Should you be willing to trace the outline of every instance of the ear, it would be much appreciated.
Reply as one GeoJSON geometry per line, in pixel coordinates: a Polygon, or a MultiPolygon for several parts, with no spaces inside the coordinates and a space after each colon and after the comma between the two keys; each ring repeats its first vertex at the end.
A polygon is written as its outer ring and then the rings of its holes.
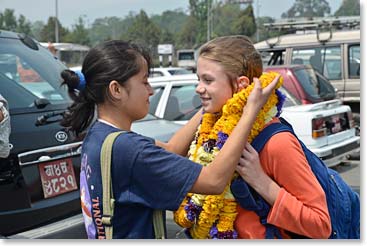
{"type": "Polygon", "coordinates": [[[238,87],[237,92],[238,92],[246,88],[250,83],[250,82],[248,78],[249,77],[244,76],[240,76],[239,78],[238,76],[236,83],[237,81],[237,89],[238,87]]]}
{"type": "Polygon", "coordinates": [[[109,91],[111,95],[113,98],[118,100],[122,98],[125,93],[125,91],[122,87],[116,80],[112,80],[109,84],[109,91]]]}

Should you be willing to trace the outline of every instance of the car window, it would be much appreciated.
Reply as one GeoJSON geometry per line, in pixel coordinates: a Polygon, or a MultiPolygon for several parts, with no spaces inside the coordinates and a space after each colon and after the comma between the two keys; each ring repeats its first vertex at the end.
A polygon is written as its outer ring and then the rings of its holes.
{"type": "Polygon", "coordinates": [[[172,75],[179,75],[188,74],[192,74],[192,72],[188,70],[184,69],[176,69],[172,70],[168,70],[168,72],[172,75]]]}
{"type": "Polygon", "coordinates": [[[285,95],[286,97],[286,99],[285,99],[283,107],[288,107],[292,106],[301,105],[301,102],[287,90],[283,87],[280,87],[279,89],[281,93],[285,95]]]}
{"type": "Polygon", "coordinates": [[[348,47],[348,55],[349,59],[348,60],[348,64],[349,78],[359,79],[360,77],[360,45],[353,45],[348,47]]]}
{"type": "Polygon", "coordinates": [[[160,77],[164,75],[162,72],[156,71],[152,71],[149,73],[149,77],[160,77]]]}
{"type": "Polygon", "coordinates": [[[67,68],[54,58],[49,51],[39,46],[37,50],[32,49],[16,39],[0,39],[0,93],[7,96],[10,108],[18,108],[33,107],[36,99],[45,98],[52,104],[60,104],[71,103],[66,88],[60,88],[61,81],[60,72],[67,68]]]}
{"type": "Polygon", "coordinates": [[[291,64],[301,64],[312,65],[314,69],[315,69],[329,79],[334,80],[341,79],[342,74],[341,73],[342,69],[341,68],[341,50],[340,46],[335,46],[331,47],[318,47],[302,49],[298,48],[293,49],[292,54],[291,64]]]}
{"type": "Polygon", "coordinates": [[[173,86],[170,93],[165,112],[164,118],[170,120],[188,120],[197,112],[201,105],[200,99],[195,90],[197,86],[193,84],[191,85],[173,86]]]}
{"type": "Polygon", "coordinates": [[[156,110],[159,102],[163,93],[164,89],[164,86],[161,86],[153,88],[154,93],[150,98],[150,104],[149,113],[155,115],[156,110]]]}
{"type": "Polygon", "coordinates": [[[281,65],[284,64],[285,50],[276,50],[272,51],[261,51],[260,53],[262,58],[263,64],[263,66],[277,65],[281,65]]]}
{"type": "Polygon", "coordinates": [[[297,79],[298,80],[308,96],[308,97],[315,98],[320,98],[319,93],[319,87],[317,78],[315,72],[311,69],[307,69],[301,68],[303,69],[295,69],[293,70],[295,75],[297,79]]]}

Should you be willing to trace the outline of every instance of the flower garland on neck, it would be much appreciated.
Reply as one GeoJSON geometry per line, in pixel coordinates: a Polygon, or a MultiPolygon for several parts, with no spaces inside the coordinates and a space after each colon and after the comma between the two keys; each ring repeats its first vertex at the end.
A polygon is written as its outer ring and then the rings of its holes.
{"type": "MultiPolygon", "coordinates": [[[[237,238],[237,233],[234,228],[234,222],[237,215],[237,203],[230,190],[230,182],[221,195],[205,195],[189,193],[181,204],[178,210],[174,212],[174,219],[177,224],[184,228],[188,237],[198,239],[219,238],[217,239],[237,238]]],[[[216,114],[204,113],[195,138],[190,147],[189,152],[189,159],[202,165],[207,166],[211,163],[222,147],[241,117],[245,105],[248,97],[254,86],[253,82],[249,86],[237,93],[223,106],[221,114],[216,114]]],[[[270,96],[267,102],[260,111],[252,128],[247,141],[250,142],[256,137],[266,124],[279,115],[286,97],[277,90],[283,82],[283,78],[281,76],[274,92],[270,96]]],[[[271,83],[278,74],[274,72],[265,73],[259,78],[263,88],[271,83]]],[[[233,178],[239,175],[235,173],[233,178]]]]}

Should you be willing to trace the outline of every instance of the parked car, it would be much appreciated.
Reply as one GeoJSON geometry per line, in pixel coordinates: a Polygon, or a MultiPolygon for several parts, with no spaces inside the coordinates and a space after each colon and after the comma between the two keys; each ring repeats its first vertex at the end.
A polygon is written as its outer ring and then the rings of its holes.
{"type": "Polygon", "coordinates": [[[330,80],[331,84],[337,89],[339,96],[343,103],[350,106],[354,115],[355,121],[359,121],[360,107],[360,93],[361,89],[360,76],[360,62],[361,58],[360,47],[360,16],[347,16],[349,17],[314,18],[314,20],[308,20],[300,21],[294,20],[276,23],[268,23],[269,30],[286,30],[295,32],[262,41],[254,44],[255,48],[261,53],[264,62],[264,66],[299,64],[309,64],[330,80]]]}
{"type": "Polygon", "coordinates": [[[192,71],[184,68],[178,67],[155,67],[157,68],[152,68],[150,71],[149,77],[155,77],[168,76],[177,75],[190,74],[194,73],[192,71]]]}
{"type": "MultiPolygon", "coordinates": [[[[13,147],[8,158],[0,158],[0,196],[4,200],[0,204],[0,237],[15,237],[19,233],[26,235],[29,230],[47,225],[52,229],[52,224],[81,213],[79,187],[80,157],[82,138],[76,138],[58,124],[63,114],[72,102],[65,87],[60,87],[61,80],[60,73],[67,67],[52,55],[48,50],[40,45],[36,40],[24,35],[6,31],[0,31],[0,92],[8,101],[10,110],[11,128],[10,142],[13,147]]],[[[164,141],[168,140],[181,126],[149,115],[140,121],[133,124],[132,130],[144,135],[164,141]]],[[[32,230],[32,238],[36,238],[40,235],[45,236],[46,232],[43,228],[41,232],[32,230]]],[[[70,225],[66,223],[60,230],[67,230],[70,225]]]]}
{"type": "Polygon", "coordinates": [[[197,74],[189,74],[187,75],[178,75],[166,77],[157,77],[148,79],[154,91],[154,95],[150,97],[150,113],[156,115],[157,117],[172,121],[179,124],[185,124],[198,110],[201,106],[201,102],[199,96],[195,92],[198,81],[197,74]]]}
{"type": "MultiPolygon", "coordinates": [[[[302,141],[329,166],[334,166],[339,164],[360,149],[360,137],[355,134],[355,127],[350,107],[342,104],[341,100],[337,99],[311,104],[304,105],[283,86],[281,90],[287,97],[281,116],[293,125],[295,132],[302,141]]],[[[151,98],[150,112],[158,116],[184,125],[198,110],[201,106],[201,102],[195,91],[198,80],[196,75],[187,75],[185,76],[174,76],[163,78],[153,78],[149,79],[155,93],[151,98]]]]}
{"type": "Polygon", "coordinates": [[[266,66],[298,64],[310,64],[322,74],[330,80],[333,85],[337,88],[340,98],[347,104],[357,109],[353,110],[358,112],[357,107],[360,101],[360,74],[359,70],[360,64],[360,30],[346,30],[342,31],[333,31],[331,35],[327,32],[317,34],[316,32],[304,34],[289,34],[263,41],[255,44],[255,46],[261,53],[266,66]],[[323,37],[330,37],[329,40],[323,37]]]}
{"type": "Polygon", "coordinates": [[[278,66],[269,66],[264,68],[264,71],[273,71],[278,73],[282,75],[283,79],[283,87],[285,88],[304,104],[308,104],[335,99],[338,97],[336,88],[332,85],[328,79],[314,69],[309,65],[280,65],[278,66]]]}

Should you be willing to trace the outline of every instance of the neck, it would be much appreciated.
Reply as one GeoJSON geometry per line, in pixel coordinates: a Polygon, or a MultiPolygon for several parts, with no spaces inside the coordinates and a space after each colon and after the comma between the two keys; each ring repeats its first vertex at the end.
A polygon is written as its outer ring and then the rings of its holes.
{"type": "Polygon", "coordinates": [[[122,113],[115,107],[108,107],[104,105],[98,105],[97,109],[98,115],[98,119],[104,120],[105,121],[122,130],[130,131],[131,127],[132,121],[129,120],[129,117],[122,113]]]}

